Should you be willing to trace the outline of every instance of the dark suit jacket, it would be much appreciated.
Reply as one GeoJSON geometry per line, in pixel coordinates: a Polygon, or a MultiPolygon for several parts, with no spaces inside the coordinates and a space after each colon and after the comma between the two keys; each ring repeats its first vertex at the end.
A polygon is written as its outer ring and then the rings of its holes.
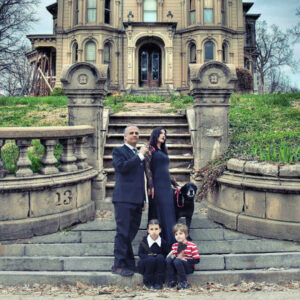
{"type": "Polygon", "coordinates": [[[149,257],[148,254],[150,253],[161,254],[165,257],[166,257],[169,251],[169,248],[165,240],[162,239],[161,246],[160,248],[157,244],[153,244],[149,249],[149,245],[147,240],[147,236],[146,236],[144,237],[143,237],[142,241],[139,246],[138,252],[138,256],[142,259],[149,257]]]}
{"type": "Polygon", "coordinates": [[[113,203],[130,203],[135,204],[142,205],[145,200],[145,192],[144,169],[144,162],[140,159],[138,155],[135,155],[131,149],[125,145],[115,148],[113,151],[113,165],[115,169],[116,181],[113,194],[113,203]]]}

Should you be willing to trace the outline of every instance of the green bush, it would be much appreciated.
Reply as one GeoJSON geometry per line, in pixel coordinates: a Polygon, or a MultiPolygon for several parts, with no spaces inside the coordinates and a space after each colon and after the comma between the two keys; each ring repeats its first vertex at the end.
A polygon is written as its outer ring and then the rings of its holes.
{"type": "Polygon", "coordinates": [[[237,78],[237,90],[240,91],[252,91],[253,89],[253,77],[249,70],[245,68],[236,68],[237,78]]]}
{"type": "Polygon", "coordinates": [[[54,88],[50,95],[51,96],[61,96],[65,95],[64,90],[65,89],[57,87],[55,88],[54,88]]]}

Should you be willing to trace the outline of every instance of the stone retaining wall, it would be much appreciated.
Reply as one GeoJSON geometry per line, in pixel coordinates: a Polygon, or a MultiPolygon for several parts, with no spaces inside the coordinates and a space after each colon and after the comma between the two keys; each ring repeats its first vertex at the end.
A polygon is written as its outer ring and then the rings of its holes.
{"type": "Polygon", "coordinates": [[[234,159],[230,159],[227,164],[227,170],[218,178],[216,190],[209,196],[208,213],[209,218],[229,228],[237,231],[262,237],[289,240],[300,241],[300,164],[288,165],[283,165],[264,163],[234,159]]]}
{"type": "Polygon", "coordinates": [[[3,164],[0,158],[0,169],[2,176],[0,180],[0,240],[27,238],[37,235],[42,235],[56,232],[73,224],[93,219],[95,214],[95,204],[91,195],[92,190],[91,185],[92,179],[99,175],[97,171],[86,163],[87,156],[84,151],[91,151],[86,144],[86,140],[94,135],[94,128],[90,126],[73,126],[71,127],[48,127],[14,128],[0,128],[0,151],[7,140],[14,140],[19,150],[19,155],[16,162],[17,169],[14,174],[9,174],[3,168],[3,164]],[[27,152],[32,139],[39,139],[46,149],[41,160],[42,167],[38,173],[33,173],[30,167],[31,165],[27,152]],[[60,163],[57,167],[57,160],[53,153],[55,145],[59,142],[63,147],[63,153],[59,159],[60,163]]]}

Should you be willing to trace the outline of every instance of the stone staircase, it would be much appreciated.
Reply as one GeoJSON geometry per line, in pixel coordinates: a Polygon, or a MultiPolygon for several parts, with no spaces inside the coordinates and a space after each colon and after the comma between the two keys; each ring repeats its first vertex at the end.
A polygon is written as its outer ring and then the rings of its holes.
{"type": "Polygon", "coordinates": [[[123,133],[126,126],[132,123],[140,128],[140,140],[138,146],[149,141],[150,135],[153,129],[159,125],[167,129],[167,142],[170,161],[170,172],[171,176],[175,177],[176,181],[180,184],[190,181],[190,174],[193,164],[193,158],[191,141],[191,137],[187,121],[186,116],[177,114],[143,115],[128,113],[120,113],[109,116],[109,121],[103,160],[105,171],[107,173],[106,196],[104,208],[107,208],[111,202],[113,189],[115,184],[115,176],[112,164],[112,149],[123,144],[123,133]]]}
{"type": "MultiPolygon", "coordinates": [[[[134,286],[142,283],[142,277],[137,273],[131,278],[124,278],[110,272],[113,261],[113,244],[115,233],[115,223],[113,219],[97,219],[91,223],[77,225],[71,229],[50,235],[24,240],[2,242],[0,246],[0,285],[35,284],[75,284],[79,281],[86,284],[97,285],[119,284],[125,286],[134,286]]],[[[240,283],[241,281],[274,282],[300,280],[300,243],[263,239],[230,231],[212,222],[204,214],[196,213],[192,223],[191,235],[198,246],[201,258],[194,274],[189,276],[189,282],[199,285],[208,282],[216,282],[224,284],[240,283]]],[[[146,233],[147,211],[143,215],[141,228],[133,243],[135,255],[142,236],[146,233]]]]}
{"type": "MultiPolygon", "coordinates": [[[[137,273],[131,278],[125,278],[111,273],[111,267],[113,263],[113,253],[115,230],[114,217],[103,219],[99,218],[86,224],[81,224],[54,234],[32,238],[27,240],[7,241],[0,242],[0,285],[35,284],[75,284],[79,282],[94,285],[102,285],[117,284],[125,286],[135,286],[142,283],[142,277],[137,273]]],[[[209,282],[216,282],[224,284],[237,284],[243,281],[274,282],[300,280],[300,243],[258,238],[228,230],[208,219],[205,214],[201,213],[197,203],[191,227],[191,235],[199,250],[201,261],[196,267],[195,273],[189,276],[189,282],[199,285],[209,282]]],[[[126,125],[135,124],[139,126],[141,135],[140,140],[141,144],[148,141],[151,130],[158,125],[165,127],[167,131],[170,160],[170,172],[180,184],[189,181],[193,159],[190,133],[185,116],[181,115],[142,115],[126,113],[111,115],[104,152],[104,166],[108,176],[106,188],[107,194],[106,201],[107,207],[111,207],[111,197],[114,184],[114,171],[112,167],[112,149],[123,143],[123,131],[126,125]]],[[[147,210],[143,215],[140,231],[133,243],[135,255],[142,236],[146,234],[147,210]]]]}
{"type": "MultiPolygon", "coordinates": [[[[130,94],[133,95],[141,95],[145,96],[152,95],[160,96],[165,97],[163,96],[168,96],[170,95],[170,91],[167,88],[155,87],[151,88],[139,88],[130,90],[130,94]]],[[[171,91],[173,93],[174,95],[174,91],[171,91]]]]}

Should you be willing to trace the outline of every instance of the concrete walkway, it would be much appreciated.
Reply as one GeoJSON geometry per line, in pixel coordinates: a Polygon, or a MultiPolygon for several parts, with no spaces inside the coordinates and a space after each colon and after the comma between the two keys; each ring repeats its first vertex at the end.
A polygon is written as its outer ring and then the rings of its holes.
{"type": "Polygon", "coordinates": [[[205,293],[196,295],[192,295],[185,292],[180,293],[175,291],[166,293],[152,292],[137,293],[137,295],[132,297],[123,296],[119,297],[107,295],[91,296],[85,296],[79,295],[75,297],[69,295],[61,296],[54,296],[12,295],[1,295],[0,300],[65,300],[69,299],[92,300],[115,300],[119,299],[126,300],[164,300],[166,299],[177,300],[235,300],[300,300],[300,290],[290,290],[288,291],[273,291],[275,292],[266,291],[241,293],[233,292],[221,292],[209,294],[205,293]]]}

